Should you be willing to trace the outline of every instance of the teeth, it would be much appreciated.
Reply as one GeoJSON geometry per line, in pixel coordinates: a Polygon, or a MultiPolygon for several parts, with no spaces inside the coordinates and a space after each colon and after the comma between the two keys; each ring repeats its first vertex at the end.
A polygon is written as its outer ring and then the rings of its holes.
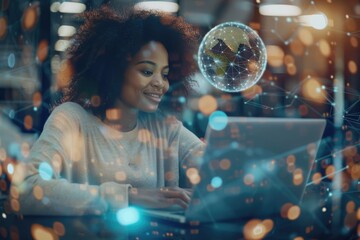
{"type": "Polygon", "coordinates": [[[160,95],[156,94],[148,93],[145,94],[153,97],[160,98],[160,95]]]}

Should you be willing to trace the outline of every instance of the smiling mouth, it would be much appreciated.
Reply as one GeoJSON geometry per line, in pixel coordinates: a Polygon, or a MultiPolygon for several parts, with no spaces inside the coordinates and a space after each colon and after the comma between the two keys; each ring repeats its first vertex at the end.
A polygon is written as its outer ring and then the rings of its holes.
{"type": "Polygon", "coordinates": [[[144,93],[145,96],[149,99],[154,102],[159,103],[161,100],[162,95],[153,93],[144,93]]]}

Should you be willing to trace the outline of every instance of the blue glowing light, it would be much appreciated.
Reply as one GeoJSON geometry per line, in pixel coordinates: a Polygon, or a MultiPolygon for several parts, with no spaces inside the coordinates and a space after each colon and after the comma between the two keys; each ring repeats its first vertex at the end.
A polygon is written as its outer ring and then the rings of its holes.
{"type": "Polygon", "coordinates": [[[48,197],[42,197],[44,198],[40,201],[45,205],[48,205],[50,201],[48,197]]]}
{"type": "Polygon", "coordinates": [[[8,59],[8,66],[9,68],[13,68],[15,65],[15,60],[16,62],[15,57],[15,56],[12,52],[8,57],[7,61],[8,59]]]}
{"type": "Polygon", "coordinates": [[[212,129],[219,131],[223,130],[226,126],[228,122],[228,118],[227,116],[224,112],[220,111],[215,111],[210,115],[209,120],[209,124],[212,129]]]}
{"type": "Polygon", "coordinates": [[[186,102],[186,98],[182,96],[178,98],[178,101],[181,103],[185,103],[186,102]]]}
{"type": "Polygon", "coordinates": [[[8,115],[10,115],[8,116],[12,119],[14,119],[15,115],[15,111],[14,110],[10,110],[8,115]]]}
{"type": "Polygon", "coordinates": [[[45,180],[49,180],[51,179],[53,174],[53,170],[51,166],[46,162],[42,162],[39,166],[39,174],[41,178],[45,180]]]}
{"type": "Polygon", "coordinates": [[[130,225],[138,222],[140,218],[140,216],[139,212],[136,208],[132,207],[126,207],[128,208],[120,209],[117,213],[117,218],[118,222],[122,225],[130,225]]]}
{"type": "Polygon", "coordinates": [[[21,148],[19,144],[15,142],[12,142],[8,147],[8,152],[9,156],[16,157],[16,158],[20,158],[21,156],[21,148]]]}
{"type": "Polygon", "coordinates": [[[13,174],[14,172],[14,167],[11,163],[7,165],[7,171],[9,174],[13,174]]]}
{"type": "Polygon", "coordinates": [[[214,177],[213,179],[212,177],[211,184],[214,188],[219,188],[222,184],[223,181],[222,180],[220,177],[214,177]]]}

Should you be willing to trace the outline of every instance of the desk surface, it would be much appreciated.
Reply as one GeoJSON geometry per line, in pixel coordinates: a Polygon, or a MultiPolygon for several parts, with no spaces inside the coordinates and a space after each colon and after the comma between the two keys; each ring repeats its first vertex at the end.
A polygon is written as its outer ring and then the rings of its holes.
{"type": "MultiPolygon", "coordinates": [[[[298,218],[291,220],[281,217],[233,221],[234,222],[217,222],[209,224],[194,223],[186,225],[177,224],[141,216],[138,222],[127,226],[121,225],[117,219],[115,214],[109,214],[102,216],[63,217],[51,216],[18,216],[8,213],[7,209],[6,202],[2,200],[0,211],[0,239],[47,239],[51,240],[60,239],[220,239],[224,240],[229,239],[289,239],[293,240],[312,239],[357,239],[357,231],[359,219],[356,219],[356,212],[353,214],[343,214],[340,221],[334,225],[334,211],[324,211],[324,209],[332,209],[331,202],[325,201],[316,208],[301,208],[301,213],[298,218]],[[266,226],[266,228],[262,228],[258,226],[266,226]]],[[[312,193],[308,193],[308,196],[322,194],[316,188],[312,193]]],[[[309,197],[309,201],[316,199],[309,197]]],[[[312,206],[308,204],[304,206],[312,206]]]]}
{"type": "MultiPolygon", "coordinates": [[[[185,225],[176,225],[154,219],[143,218],[135,224],[128,226],[123,226],[116,220],[116,216],[111,214],[99,217],[90,216],[78,217],[25,217],[23,218],[11,215],[7,215],[7,219],[2,218],[0,221],[0,239],[35,239],[225,239],[244,239],[244,227],[247,222],[243,221],[225,223],[185,225]]],[[[273,219],[274,224],[270,232],[262,232],[261,229],[253,229],[252,233],[246,233],[252,235],[257,238],[247,238],[250,239],[294,239],[298,240],[303,239],[341,239],[339,233],[333,234],[327,226],[317,223],[301,220],[291,222],[283,221],[283,219],[273,219]]],[[[346,239],[349,239],[350,233],[341,235],[346,239]]]]}
{"type": "MultiPolygon", "coordinates": [[[[168,222],[160,221],[143,217],[135,224],[127,226],[121,225],[116,219],[115,215],[110,214],[100,217],[91,216],[77,217],[44,217],[36,216],[20,217],[8,214],[6,219],[2,218],[0,221],[0,239],[28,239],[32,237],[34,239],[225,239],[244,239],[244,227],[247,221],[227,222],[208,224],[198,224],[188,225],[172,224],[168,222]]],[[[303,237],[298,239],[307,239],[311,238],[324,239],[331,239],[332,234],[325,226],[316,226],[308,221],[300,221],[288,222],[281,219],[273,219],[273,228],[268,232],[264,232],[260,229],[252,229],[252,233],[246,233],[257,237],[248,239],[264,239],[260,236],[270,239],[297,239],[296,237],[303,237]]]]}

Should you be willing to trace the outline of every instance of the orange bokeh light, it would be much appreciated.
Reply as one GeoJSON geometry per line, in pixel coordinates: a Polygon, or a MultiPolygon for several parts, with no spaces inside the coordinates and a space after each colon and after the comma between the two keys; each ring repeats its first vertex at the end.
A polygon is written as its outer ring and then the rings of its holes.
{"type": "Polygon", "coordinates": [[[36,5],[35,6],[31,6],[27,8],[24,12],[22,20],[22,26],[24,30],[32,30],[35,26],[38,20],[38,9],[36,5]]]}
{"type": "Polygon", "coordinates": [[[204,95],[199,99],[198,106],[200,111],[205,115],[209,115],[216,110],[218,106],[217,101],[213,96],[209,95],[204,95]]]}
{"type": "Polygon", "coordinates": [[[4,17],[0,17],[0,39],[6,38],[5,37],[7,33],[7,19],[4,17]]]}

